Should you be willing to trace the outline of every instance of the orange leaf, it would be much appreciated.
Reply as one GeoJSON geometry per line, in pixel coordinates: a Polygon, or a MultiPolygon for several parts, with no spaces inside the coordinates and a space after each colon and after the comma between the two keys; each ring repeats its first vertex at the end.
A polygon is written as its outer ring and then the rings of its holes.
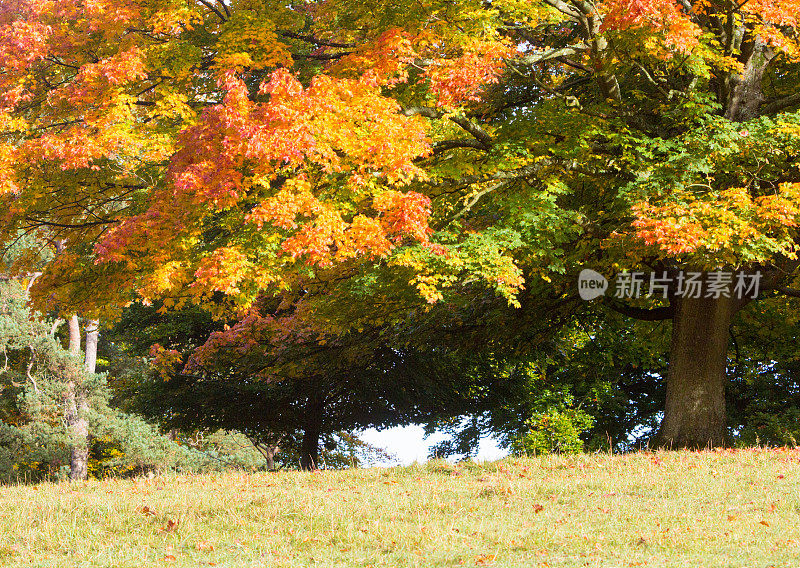
{"type": "Polygon", "coordinates": [[[196,549],[199,551],[204,551],[209,552],[214,550],[216,548],[210,542],[206,541],[198,541],[196,544],[196,549]]]}

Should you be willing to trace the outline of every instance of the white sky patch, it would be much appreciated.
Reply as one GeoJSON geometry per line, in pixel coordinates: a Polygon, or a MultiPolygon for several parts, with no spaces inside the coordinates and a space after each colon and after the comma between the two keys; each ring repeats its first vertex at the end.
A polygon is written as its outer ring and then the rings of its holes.
{"type": "MultiPolygon", "coordinates": [[[[430,448],[437,443],[450,438],[447,434],[436,432],[427,438],[424,437],[424,429],[420,426],[412,425],[403,427],[397,427],[381,430],[369,429],[360,434],[360,438],[370,444],[384,449],[395,456],[397,460],[390,462],[381,462],[374,464],[378,466],[409,465],[415,462],[423,463],[427,461],[430,448]]],[[[494,440],[490,438],[483,438],[480,443],[476,461],[493,461],[506,456],[508,452],[498,447],[494,440]]]]}

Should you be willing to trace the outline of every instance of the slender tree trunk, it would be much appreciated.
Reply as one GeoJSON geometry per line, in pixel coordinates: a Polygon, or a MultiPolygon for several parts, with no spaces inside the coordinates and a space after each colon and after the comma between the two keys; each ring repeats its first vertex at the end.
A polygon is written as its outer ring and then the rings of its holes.
{"type": "Polygon", "coordinates": [[[726,369],[730,322],[738,305],[736,299],[722,298],[678,298],[673,322],[670,363],[668,373],[665,410],[660,429],[653,441],[656,446],[674,448],[699,448],[723,446],[727,443],[725,397],[726,369]]]}
{"type": "Polygon", "coordinates": [[[78,315],[72,315],[68,321],[69,341],[69,352],[76,357],[80,356],[81,344],[81,336],[78,318],[78,315]]]}
{"type": "MultiPolygon", "coordinates": [[[[75,372],[75,377],[68,381],[65,398],[66,406],[65,417],[72,446],[70,460],[70,480],[85,480],[88,476],[88,458],[89,452],[88,437],[89,431],[87,418],[88,404],[84,390],[77,380],[83,373],[75,372]]],[[[69,349],[74,356],[79,356],[81,337],[77,314],[73,316],[68,320],[70,342],[69,349]]],[[[84,364],[88,365],[90,361],[89,349],[92,344],[91,366],[93,371],[96,360],[97,330],[95,325],[93,345],[87,335],[87,352],[84,364]]]]}
{"type": "Polygon", "coordinates": [[[300,464],[302,470],[311,470],[318,469],[319,461],[319,450],[322,422],[322,405],[317,401],[309,400],[306,409],[305,425],[301,447],[301,459],[300,464]]]}
{"type": "Polygon", "coordinates": [[[96,369],[97,354],[97,350],[99,335],[99,322],[96,320],[90,320],[86,327],[85,352],[85,365],[86,371],[90,374],[94,374],[96,369]]]}

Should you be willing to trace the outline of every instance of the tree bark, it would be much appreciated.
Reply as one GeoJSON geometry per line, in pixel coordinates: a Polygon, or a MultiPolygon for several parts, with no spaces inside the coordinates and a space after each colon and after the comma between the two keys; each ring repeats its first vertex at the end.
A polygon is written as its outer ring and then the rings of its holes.
{"type": "Polygon", "coordinates": [[[708,298],[678,298],[676,302],[672,333],[671,350],[664,417],[659,430],[652,442],[658,447],[698,449],[702,448],[724,446],[727,442],[725,396],[726,370],[730,322],[738,306],[737,300],[723,297],[718,299],[708,298]]]}
{"type": "Polygon", "coordinates": [[[266,464],[268,471],[275,471],[275,458],[279,451],[279,446],[275,445],[268,445],[263,448],[262,453],[264,456],[266,464]]]}
{"type": "Polygon", "coordinates": [[[97,354],[97,350],[99,335],[99,324],[98,320],[90,320],[86,327],[85,352],[85,365],[86,371],[90,374],[94,374],[96,369],[97,354]]]}
{"type": "Polygon", "coordinates": [[[300,465],[302,470],[313,470],[318,469],[319,459],[319,450],[322,422],[322,405],[317,401],[309,400],[306,409],[305,425],[301,447],[301,456],[300,465]]]}
{"type": "Polygon", "coordinates": [[[77,315],[72,315],[68,321],[69,341],[69,352],[76,357],[80,355],[81,345],[81,337],[79,323],[77,315]]]}
{"type": "MultiPolygon", "coordinates": [[[[86,480],[88,476],[88,457],[89,453],[88,436],[88,422],[87,418],[88,404],[84,390],[78,380],[83,374],[79,369],[68,382],[65,397],[66,408],[65,417],[71,444],[70,469],[70,480],[86,480]]],[[[80,353],[81,335],[77,315],[73,315],[68,321],[70,342],[69,350],[76,358],[80,353]]],[[[96,336],[95,334],[94,351],[93,357],[96,362],[96,336]]],[[[90,345],[87,336],[87,352],[90,345]]],[[[88,354],[84,364],[88,361],[88,354]]]]}

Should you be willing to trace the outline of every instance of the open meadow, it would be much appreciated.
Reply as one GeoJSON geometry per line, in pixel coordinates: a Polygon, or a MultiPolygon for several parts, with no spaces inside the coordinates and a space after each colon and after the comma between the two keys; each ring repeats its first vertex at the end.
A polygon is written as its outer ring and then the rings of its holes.
{"type": "Polygon", "coordinates": [[[735,451],[642,453],[617,456],[587,455],[510,459],[488,464],[434,462],[402,468],[307,472],[241,473],[190,476],[170,475],[138,479],[0,487],[0,565],[12,567],[145,566],[293,567],[328,566],[442,567],[447,566],[549,567],[576,566],[685,566],[690,567],[755,566],[797,566],[800,561],[800,450],[741,450],[735,451]]]}

